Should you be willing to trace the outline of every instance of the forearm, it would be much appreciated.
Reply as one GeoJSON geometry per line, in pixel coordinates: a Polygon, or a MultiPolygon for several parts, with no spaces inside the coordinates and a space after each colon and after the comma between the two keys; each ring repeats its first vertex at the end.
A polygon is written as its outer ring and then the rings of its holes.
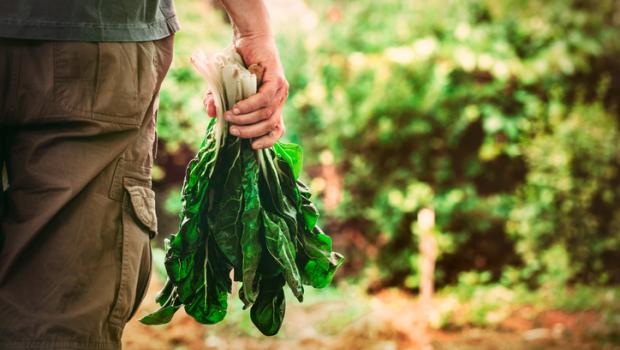
{"type": "Polygon", "coordinates": [[[268,12],[262,0],[218,0],[222,3],[232,22],[235,39],[243,37],[272,36],[269,22],[269,17],[268,12]]]}

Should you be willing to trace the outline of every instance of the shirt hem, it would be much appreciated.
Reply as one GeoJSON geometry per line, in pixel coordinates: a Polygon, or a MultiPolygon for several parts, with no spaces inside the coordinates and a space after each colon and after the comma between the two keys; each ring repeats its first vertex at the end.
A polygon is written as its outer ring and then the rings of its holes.
{"type": "Polygon", "coordinates": [[[67,41],[82,41],[105,42],[109,41],[118,42],[132,42],[158,40],[171,35],[180,30],[180,26],[175,15],[164,20],[148,24],[138,25],[105,25],[90,23],[66,23],[42,21],[20,21],[9,19],[0,19],[0,38],[40,40],[67,41]]]}

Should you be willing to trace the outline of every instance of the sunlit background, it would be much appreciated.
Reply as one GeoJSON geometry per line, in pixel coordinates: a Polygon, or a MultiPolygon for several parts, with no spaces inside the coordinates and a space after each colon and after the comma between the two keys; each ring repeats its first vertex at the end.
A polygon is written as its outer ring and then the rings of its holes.
{"type": "MultiPolygon", "coordinates": [[[[234,290],[228,316],[221,324],[205,327],[179,311],[169,326],[146,327],[133,320],[124,333],[126,349],[376,349],[620,349],[620,42],[620,1],[614,0],[454,0],[370,0],[338,1],[268,0],[268,4],[291,91],[285,109],[286,139],[303,145],[305,170],[302,177],[310,185],[322,215],[320,222],[346,260],[330,289],[308,290],[303,305],[290,297],[283,328],[276,337],[266,338],[255,329],[234,290]]],[[[182,27],[175,39],[175,58],[160,95],[158,160],[154,173],[160,227],[151,286],[138,317],[157,308],[153,299],[164,277],[162,240],[178,228],[179,198],[185,168],[202,139],[208,119],[201,104],[206,85],[189,64],[189,55],[198,48],[213,53],[231,43],[230,23],[216,1],[175,0],[182,27]]]]}

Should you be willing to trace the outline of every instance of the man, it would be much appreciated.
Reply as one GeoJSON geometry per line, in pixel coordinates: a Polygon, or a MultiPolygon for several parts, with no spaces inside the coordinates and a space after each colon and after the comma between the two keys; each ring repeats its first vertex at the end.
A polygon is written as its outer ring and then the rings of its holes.
{"type": "MultiPolygon", "coordinates": [[[[159,87],[171,63],[173,35],[179,28],[171,0],[0,0],[0,161],[5,167],[0,205],[0,349],[119,349],[123,329],[143,299],[149,280],[151,265],[150,240],[157,232],[153,192],[151,188],[151,169],[156,153],[155,129],[159,87]]],[[[226,114],[231,124],[230,133],[252,139],[254,148],[270,147],[284,132],[281,111],[288,89],[268,21],[268,14],[261,0],[221,0],[233,23],[235,46],[247,64],[260,63],[266,70],[259,93],[237,104],[226,114]]],[[[212,101],[207,103],[209,115],[215,115],[212,101]]]]}

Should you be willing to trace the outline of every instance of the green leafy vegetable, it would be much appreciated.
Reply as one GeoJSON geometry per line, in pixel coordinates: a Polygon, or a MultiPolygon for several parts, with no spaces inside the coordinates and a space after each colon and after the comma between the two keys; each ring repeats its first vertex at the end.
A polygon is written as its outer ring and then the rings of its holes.
{"type": "Polygon", "coordinates": [[[285,312],[284,284],[288,286],[299,301],[303,301],[304,284],[319,288],[327,286],[344,259],[340,254],[332,251],[331,239],[316,225],[319,213],[311,201],[309,189],[298,179],[302,166],[302,150],[298,145],[279,142],[272,148],[254,151],[248,140],[241,139],[227,133],[228,128],[222,113],[235,103],[256,93],[257,85],[256,77],[245,68],[239,56],[232,47],[209,59],[199,55],[193,57],[194,66],[205,76],[215,98],[217,117],[207,127],[205,138],[196,155],[188,165],[182,191],[182,209],[179,231],[166,240],[166,257],[165,264],[168,278],[164,287],[155,300],[162,307],[139,321],[150,325],[167,323],[181,306],[197,321],[206,324],[215,324],[225,318],[232,282],[229,272],[234,271],[233,280],[243,283],[238,293],[246,310],[249,306],[252,321],[264,335],[274,335],[280,330],[285,312]]]}

